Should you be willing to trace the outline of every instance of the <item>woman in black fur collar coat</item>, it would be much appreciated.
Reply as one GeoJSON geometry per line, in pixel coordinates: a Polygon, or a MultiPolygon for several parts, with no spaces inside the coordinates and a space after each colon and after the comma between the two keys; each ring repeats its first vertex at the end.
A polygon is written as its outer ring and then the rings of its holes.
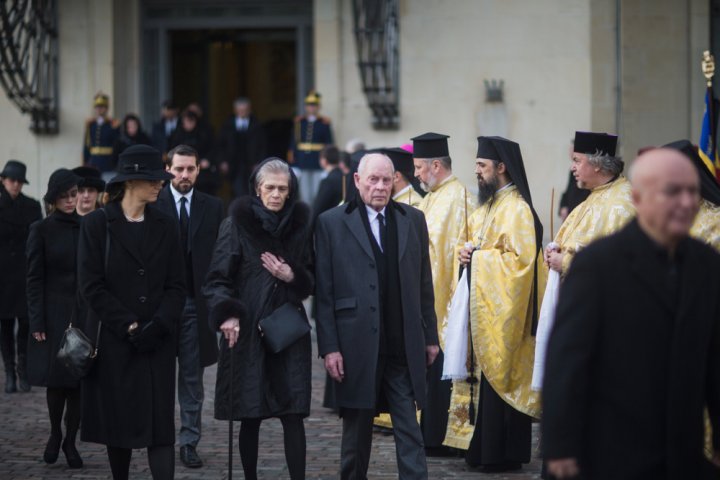
{"type": "Polygon", "coordinates": [[[278,354],[271,353],[264,345],[258,330],[258,322],[287,301],[302,308],[302,300],[311,294],[314,282],[311,264],[310,208],[298,201],[297,181],[287,163],[277,158],[268,158],[256,168],[250,179],[253,194],[239,199],[230,207],[230,215],[222,224],[203,292],[208,300],[211,328],[223,333],[218,364],[215,404],[215,418],[221,420],[233,419],[241,421],[239,440],[241,458],[246,479],[256,479],[260,420],[275,417],[283,421],[285,452],[291,479],[303,479],[305,474],[305,436],[303,420],[310,412],[311,376],[311,341],[309,333],[278,354]]]}

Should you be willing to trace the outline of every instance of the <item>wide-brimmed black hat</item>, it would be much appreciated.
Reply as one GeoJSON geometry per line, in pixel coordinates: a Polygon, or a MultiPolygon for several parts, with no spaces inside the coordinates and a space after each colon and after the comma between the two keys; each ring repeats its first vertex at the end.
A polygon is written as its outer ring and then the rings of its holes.
{"type": "Polygon", "coordinates": [[[26,174],[27,168],[25,164],[19,161],[15,160],[9,160],[6,164],[2,172],[0,172],[0,177],[5,178],[10,178],[24,183],[25,184],[29,184],[26,178],[26,174]]]}
{"type": "Polygon", "coordinates": [[[105,189],[105,181],[101,179],[101,174],[99,170],[93,167],[85,166],[73,168],[72,172],[82,178],[78,184],[79,188],[85,187],[94,188],[101,192],[105,189]]]}
{"type": "Polygon", "coordinates": [[[60,168],[52,173],[49,178],[47,190],[43,198],[46,203],[50,204],[54,204],[60,195],[66,192],[78,184],[81,180],[81,178],[70,170],[65,168],[60,168]]]}
{"type": "Polygon", "coordinates": [[[174,175],[166,171],[162,159],[162,154],[154,148],[146,145],[133,145],[120,154],[117,170],[118,174],[108,182],[108,185],[116,184],[130,180],[147,180],[154,181],[161,180],[165,181],[174,178],[174,175]]]}
{"type": "Polygon", "coordinates": [[[448,141],[449,136],[432,132],[429,132],[412,138],[413,144],[413,158],[436,158],[449,156],[448,141]]]}

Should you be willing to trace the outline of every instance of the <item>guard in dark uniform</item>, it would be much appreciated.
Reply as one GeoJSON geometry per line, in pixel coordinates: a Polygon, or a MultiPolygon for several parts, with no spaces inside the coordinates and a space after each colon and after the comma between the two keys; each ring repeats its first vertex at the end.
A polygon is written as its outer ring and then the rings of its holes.
{"type": "Polygon", "coordinates": [[[84,165],[97,168],[102,174],[104,180],[106,181],[114,175],[115,166],[113,160],[113,146],[120,134],[119,129],[119,122],[108,116],[109,102],[109,96],[99,91],[94,98],[94,104],[95,116],[90,118],[86,121],[85,130],[83,156],[83,161],[84,165]]]}
{"type": "Polygon", "coordinates": [[[294,119],[293,133],[287,160],[294,166],[299,178],[299,189],[302,200],[311,206],[323,176],[323,171],[320,166],[319,159],[320,151],[327,145],[333,144],[333,137],[331,128],[330,119],[319,115],[320,103],[320,94],[314,91],[310,91],[304,100],[305,108],[305,114],[294,119]]]}

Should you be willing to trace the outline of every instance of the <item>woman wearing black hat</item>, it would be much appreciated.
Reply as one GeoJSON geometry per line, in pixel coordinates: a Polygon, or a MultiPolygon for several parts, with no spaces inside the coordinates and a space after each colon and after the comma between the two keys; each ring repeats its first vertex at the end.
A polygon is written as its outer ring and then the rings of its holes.
{"type": "Polygon", "coordinates": [[[62,168],[54,172],[50,177],[44,200],[48,206],[49,216],[31,226],[27,246],[28,269],[27,276],[27,297],[31,338],[28,345],[28,379],[31,385],[45,386],[51,433],[44,452],[44,461],[49,464],[56,463],[61,445],[70,468],[82,468],[83,462],[75,446],[75,442],[80,422],[80,384],[56,358],[64,332],[76,311],[76,257],[79,229],[79,217],[75,211],[79,178],[70,170],[62,168]],[[61,428],[63,411],[65,415],[66,432],[64,442],[61,428]]]}
{"type": "Polygon", "coordinates": [[[314,278],[310,264],[311,238],[309,206],[298,201],[296,178],[285,161],[269,157],[257,167],[250,179],[253,195],[244,196],[231,206],[229,218],[222,223],[204,290],[210,309],[210,322],[228,341],[222,342],[218,363],[214,418],[240,420],[239,447],[245,479],[257,479],[258,440],[261,420],[272,417],[279,418],[283,424],[285,453],[291,480],[304,479],[306,443],[303,419],[309,415],[311,386],[311,341],[308,333],[279,353],[272,353],[266,349],[258,329],[259,321],[287,302],[302,309],[302,302],[313,290],[314,278]]]}
{"type": "Polygon", "coordinates": [[[83,216],[95,210],[101,206],[99,199],[100,193],[104,191],[106,182],[102,180],[100,171],[92,167],[82,166],[73,169],[72,171],[81,178],[78,184],[78,198],[76,210],[79,215],[83,216]]]}
{"type": "Polygon", "coordinates": [[[121,154],[117,174],[108,184],[109,203],[104,208],[87,215],[82,221],[78,253],[79,290],[89,309],[85,331],[93,339],[99,327],[98,355],[94,366],[83,382],[83,409],[82,440],[106,445],[113,479],[128,479],[132,449],[147,448],[151,473],[155,480],[172,479],[174,474],[174,424],[176,324],[185,303],[183,262],[176,220],[153,206],[164,182],[173,176],[164,170],[160,152],[149,146],[134,145],[121,154]]]}

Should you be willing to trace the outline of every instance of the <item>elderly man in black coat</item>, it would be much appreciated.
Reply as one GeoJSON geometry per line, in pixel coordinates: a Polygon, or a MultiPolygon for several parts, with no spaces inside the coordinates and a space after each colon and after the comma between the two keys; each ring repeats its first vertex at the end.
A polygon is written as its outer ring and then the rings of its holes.
{"type": "Polygon", "coordinates": [[[367,477],[374,415],[380,411],[389,411],[393,422],[400,479],[427,479],[427,469],[422,435],[416,416],[416,408],[423,408],[426,396],[426,368],[432,364],[439,351],[426,222],[421,212],[409,206],[398,204],[390,200],[394,170],[391,160],[383,154],[368,154],[361,161],[355,177],[359,197],[346,206],[340,206],[320,215],[316,230],[316,293],[318,305],[317,330],[319,352],[324,358],[326,369],[336,383],[337,403],[343,418],[343,432],[341,462],[341,479],[362,479],[367,477]]]}
{"type": "Polygon", "coordinates": [[[26,167],[21,161],[9,160],[0,174],[1,183],[0,188],[0,264],[3,268],[3,273],[0,277],[0,345],[6,374],[5,393],[12,393],[17,391],[16,369],[19,377],[21,391],[30,391],[26,373],[26,356],[28,340],[28,319],[26,293],[26,257],[25,252],[29,231],[29,226],[43,217],[39,202],[26,196],[21,192],[23,185],[28,183],[26,176],[26,167]],[[18,323],[17,340],[15,334],[16,318],[18,323]]]}
{"type": "Polygon", "coordinates": [[[699,207],[699,180],[693,165],[678,151],[658,148],[637,158],[632,171],[633,198],[638,217],[618,233],[592,244],[577,255],[561,288],[556,321],[549,343],[543,395],[543,447],[549,473],[558,478],[611,479],[683,479],[720,478],[703,458],[703,409],[707,405],[713,429],[714,463],[720,463],[720,301],[720,256],[710,247],[687,236],[699,207]]]}

